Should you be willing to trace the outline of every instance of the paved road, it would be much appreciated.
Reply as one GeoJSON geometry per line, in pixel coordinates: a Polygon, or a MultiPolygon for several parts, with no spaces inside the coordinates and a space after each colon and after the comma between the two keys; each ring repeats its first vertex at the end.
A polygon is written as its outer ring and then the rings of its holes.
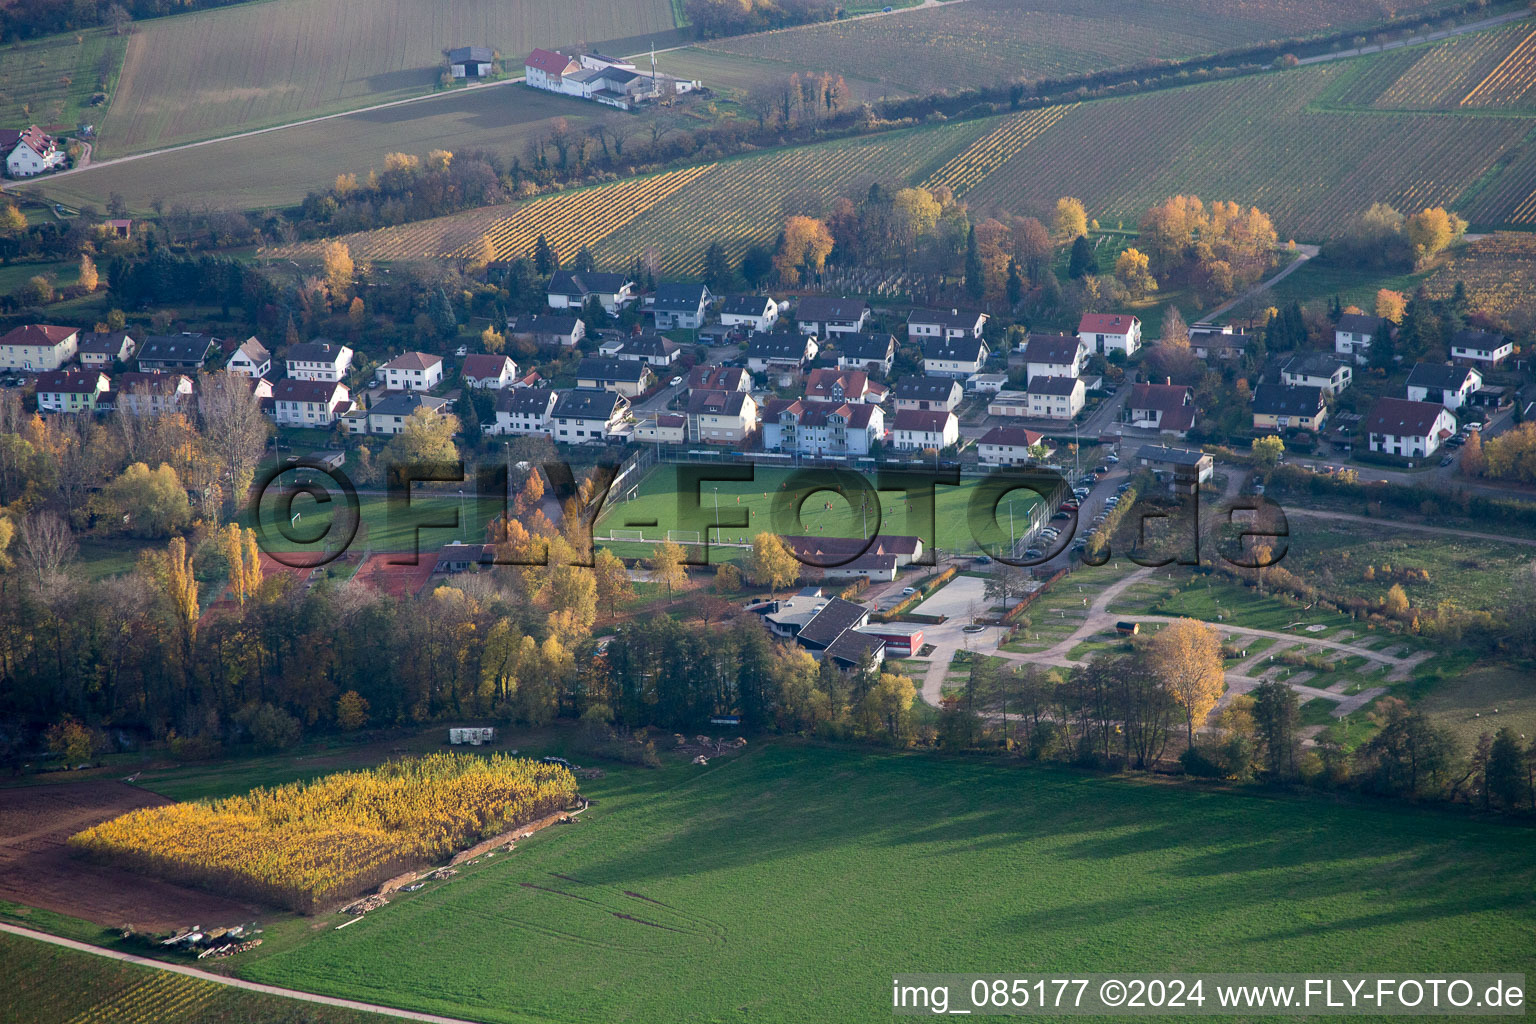
{"type": "Polygon", "coordinates": [[[1222,316],[1252,295],[1258,294],[1272,287],[1299,269],[1320,253],[1320,247],[1316,245],[1297,245],[1297,257],[1270,278],[1255,285],[1236,297],[1208,312],[1201,315],[1200,320],[1204,322],[1213,321],[1222,316]]]}
{"type": "Polygon", "coordinates": [[[325,996],[208,973],[188,966],[164,962],[100,947],[0,922],[0,931],[125,963],[168,972],[248,991],[398,1018],[442,1024],[477,1024],[463,1019],[406,1010],[352,1000],[325,996]]]}

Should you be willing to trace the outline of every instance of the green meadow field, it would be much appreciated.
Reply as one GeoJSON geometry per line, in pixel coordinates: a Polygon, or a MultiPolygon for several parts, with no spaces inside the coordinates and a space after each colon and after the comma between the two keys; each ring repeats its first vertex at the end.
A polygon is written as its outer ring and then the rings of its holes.
{"type": "Polygon", "coordinates": [[[701,768],[671,760],[660,770],[614,769],[583,788],[596,802],[577,825],[551,829],[445,884],[400,897],[343,932],[324,928],[235,966],[242,978],[486,1021],[699,1022],[889,1019],[889,981],[894,972],[1321,971],[1536,970],[1536,858],[1529,829],[1394,806],[1246,795],[1038,768],[770,743],[701,768]]]}

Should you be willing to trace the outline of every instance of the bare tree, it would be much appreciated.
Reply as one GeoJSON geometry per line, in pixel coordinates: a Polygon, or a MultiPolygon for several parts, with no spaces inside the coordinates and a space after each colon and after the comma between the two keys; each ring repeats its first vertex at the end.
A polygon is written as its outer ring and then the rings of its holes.
{"type": "Polygon", "coordinates": [[[120,36],[126,32],[132,20],[131,14],[125,6],[119,3],[113,3],[107,7],[102,16],[105,23],[111,26],[113,34],[120,36]]]}
{"type": "Polygon", "coordinates": [[[41,588],[52,578],[62,574],[72,560],[77,549],[70,527],[62,517],[50,511],[30,513],[22,522],[17,545],[19,559],[41,588]]]}
{"type": "Polygon", "coordinates": [[[232,508],[241,501],[248,490],[267,441],[268,423],[262,412],[251,381],[226,372],[202,374],[200,386],[204,438],[214,452],[224,481],[228,483],[227,494],[232,508]]]}

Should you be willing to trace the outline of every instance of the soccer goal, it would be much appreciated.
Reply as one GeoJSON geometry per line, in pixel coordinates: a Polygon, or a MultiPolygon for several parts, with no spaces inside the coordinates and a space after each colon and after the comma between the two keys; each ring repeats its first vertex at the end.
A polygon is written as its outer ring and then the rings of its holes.
{"type": "Polygon", "coordinates": [[[667,529],[667,539],[673,542],[699,544],[701,540],[699,531],[667,529]]]}
{"type": "Polygon", "coordinates": [[[644,542],[643,529],[633,528],[612,528],[609,532],[609,540],[615,542],[621,541],[644,542]]]}

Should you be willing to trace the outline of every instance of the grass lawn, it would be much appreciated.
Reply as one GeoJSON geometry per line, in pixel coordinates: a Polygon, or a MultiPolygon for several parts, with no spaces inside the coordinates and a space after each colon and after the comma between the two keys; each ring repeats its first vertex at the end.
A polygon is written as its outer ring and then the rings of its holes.
{"type": "Polygon", "coordinates": [[[0,267],[0,295],[8,294],[17,290],[34,276],[43,276],[50,279],[56,289],[77,283],[79,274],[79,261],[57,261],[39,263],[10,263],[0,267]]]}
{"type": "MultiPolygon", "coordinates": [[[[853,476],[874,486],[870,476],[849,471],[838,478],[823,471],[756,466],[752,482],[710,481],[699,484],[698,509],[688,510],[678,493],[679,477],[677,466],[663,464],[648,472],[631,497],[627,491],[605,507],[594,529],[595,536],[610,536],[610,530],[642,530],[644,544],[625,534],[604,544],[625,557],[643,554],[669,531],[690,542],[703,540],[716,521],[717,488],[719,529],[713,536],[734,543],[749,543],[757,533],[768,531],[782,535],[863,538],[867,532],[889,537],[927,533],[921,528],[920,505],[910,514],[904,492],[883,492],[865,507],[862,492],[850,487],[846,496],[826,489],[841,479],[851,482],[853,476]],[[799,474],[796,492],[785,488],[799,474]],[[800,502],[798,522],[795,505],[800,502]]],[[[977,552],[982,549],[973,533],[969,504],[976,492],[977,478],[963,478],[959,487],[938,486],[934,501],[934,523],[938,546],[942,551],[977,552]]],[[[1019,490],[999,504],[997,517],[981,514],[974,532],[983,541],[1006,548],[1009,540],[1009,503],[1012,499],[1015,528],[1022,532],[1029,510],[1039,500],[1033,495],[1019,490]]],[[[711,562],[742,557],[742,548],[711,548],[711,562]]]]}
{"type": "Polygon", "coordinates": [[[1529,666],[1473,663],[1451,671],[1441,670],[1415,705],[1454,734],[1463,749],[1471,749],[1482,732],[1494,733],[1506,725],[1528,740],[1536,734],[1536,677],[1529,666]]]}
{"type": "MultiPolygon", "coordinates": [[[[1403,291],[1411,295],[1418,285],[1430,276],[1431,271],[1396,275],[1370,270],[1332,265],[1318,259],[1312,259],[1270,289],[1271,305],[1281,308],[1294,301],[1306,306],[1324,307],[1336,295],[1345,306],[1354,305],[1366,310],[1374,310],[1377,290],[1384,288],[1403,291]]],[[[1234,319],[1230,313],[1225,319],[1234,319]]]]}
{"type": "Polygon", "coordinates": [[[885,1020],[890,974],[903,970],[972,971],[1000,962],[1035,971],[1228,970],[1368,972],[1442,969],[1528,971],[1536,967],[1536,861],[1529,830],[1401,807],[1253,796],[1055,770],[769,743],[704,768],[673,763],[660,770],[615,768],[583,788],[598,801],[576,826],[549,830],[444,885],[405,895],[345,931],[321,929],[232,966],[244,978],[488,1021],[775,1021],[824,1020],[885,1020]]]}
{"type": "MultiPolygon", "coordinates": [[[[362,494],[357,497],[362,524],[349,550],[360,552],[365,546],[372,551],[406,552],[419,549],[425,558],[443,545],[456,540],[466,543],[483,543],[486,524],[504,511],[501,504],[493,500],[479,501],[468,491],[461,502],[457,495],[413,494],[408,507],[381,494],[362,494]],[[415,523],[428,521],[451,522],[457,517],[459,526],[422,526],[418,535],[415,523]]],[[[260,504],[261,521],[273,551],[320,551],[333,536],[342,536],[343,527],[337,519],[346,507],[332,488],[332,505],[323,505],[307,494],[294,495],[290,509],[300,517],[290,530],[299,540],[290,540],[281,533],[279,519],[286,519],[290,508],[286,498],[271,490],[260,504]]],[[[241,525],[254,528],[257,522],[247,509],[238,517],[241,525]]]]}
{"type": "Polygon", "coordinates": [[[91,96],[99,92],[111,92],[122,63],[127,37],[113,36],[107,29],[93,29],[80,32],[70,32],[25,42],[9,43],[0,53],[0,122],[19,128],[33,122],[42,126],[63,125],[73,130],[77,123],[99,123],[108,108],[90,105],[91,96]]]}
{"type": "Polygon", "coordinates": [[[15,936],[0,934],[0,974],[6,978],[7,1004],[0,1019],[31,1024],[62,1024],[87,1021],[111,1021],[118,1024],[197,1024],[210,1021],[244,1024],[359,1024],[388,1021],[388,1017],[234,989],[217,983],[117,962],[15,936]]]}

